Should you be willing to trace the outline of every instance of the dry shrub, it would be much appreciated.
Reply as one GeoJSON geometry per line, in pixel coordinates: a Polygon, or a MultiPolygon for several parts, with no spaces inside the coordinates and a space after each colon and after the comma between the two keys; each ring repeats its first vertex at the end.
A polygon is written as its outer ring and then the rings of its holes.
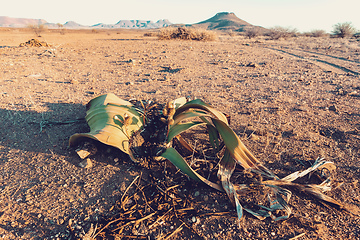
{"type": "Polygon", "coordinates": [[[328,35],[325,30],[312,30],[312,31],[306,34],[307,36],[314,37],[324,37],[328,35]]]}
{"type": "Polygon", "coordinates": [[[47,28],[44,24],[34,25],[33,25],[29,24],[31,25],[26,26],[30,29],[38,36],[36,37],[41,37],[41,33],[45,31],[47,28]]]}
{"type": "Polygon", "coordinates": [[[277,27],[270,28],[268,33],[266,35],[270,37],[273,40],[286,39],[292,37],[296,37],[298,36],[298,32],[297,29],[293,28],[288,28],[290,27],[284,28],[286,27],[275,26],[277,27]]]}
{"type": "Polygon", "coordinates": [[[180,27],[176,28],[170,27],[166,27],[168,28],[162,28],[160,31],[159,36],[158,34],[159,39],[164,40],[176,39],[187,40],[208,41],[213,41],[217,39],[217,35],[215,32],[203,29],[196,28],[180,27]]]}
{"type": "Polygon", "coordinates": [[[352,23],[348,22],[344,22],[346,23],[338,23],[333,26],[333,32],[332,32],[334,36],[342,38],[349,37],[353,36],[355,34],[356,30],[352,25],[352,23]]]}
{"type": "Polygon", "coordinates": [[[261,34],[259,30],[260,29],[254,28],[252,28],[245,31],[245,37],[246,35],[249,39],[259,36],[261,34]]]}

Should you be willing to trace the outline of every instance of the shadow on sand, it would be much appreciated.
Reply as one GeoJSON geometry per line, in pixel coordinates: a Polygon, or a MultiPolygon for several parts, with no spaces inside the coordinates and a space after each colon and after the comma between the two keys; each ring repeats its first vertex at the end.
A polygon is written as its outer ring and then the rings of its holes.
{"type": "Polygon", "coordinates": [[[133,180],[134,176],[140,174],[143,169],[139,166],[133,164],[127,156],[119,150],[100,144],[98,153],[92,158],[96,166],[90,169],[83,169],[78,166],[80,159],[73,150],[68,148],[68,140],[71,135],[78,132],[88,132],[89,128],[84,120],[78,120],[85,116],[85,106],[80,104],[48,103],[48,112],[22,111],[0,109],[0,120],[2,124],[0,131],[0,167],[2,174],[0,178],[0,238],[5,229],[6,238],[13,239],[23,238],[30,239],[43,239],[57,236],[61,239],[75,239],[68,227],[70,221],[84,222],[78,231],[88,231],[84,228],[90,228],[90,222],[95,222],[112,207],[122,194],[120,186],[126,185],[133,180]],[[77,205],[61,200],[74,193],[62,193],[64,183],[68,184],[71,189],[80,189],[78,194],[82,195],[82,201],[77,201],[77,205]],[[59,213],[52,214],[51,205],[55,208],[62,204],[66,204],[59,213]],[[96,183],[92,188],[84,186],[90,182],[96,183]],[[92,178],[100,180],[102,176],[106,176],[104,180],[98,182],[92,178]],[[52,192],[54,196],[43,194],[47,191],[52,192]],[[116,157],[120,160],[118,164],[112,160],[116,157]],[[94,213],[94,208],[105,209],[94,213]],[[89,220],[84,224],[85,215],[89,220]],[[132,169],[131,175],[128,169],[132,169]],[[48,202],[54,199],[52,203],[48,202]]]}

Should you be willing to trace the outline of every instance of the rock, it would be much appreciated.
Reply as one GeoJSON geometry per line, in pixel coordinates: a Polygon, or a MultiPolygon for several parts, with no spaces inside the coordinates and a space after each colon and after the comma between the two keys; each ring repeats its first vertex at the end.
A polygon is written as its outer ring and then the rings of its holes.
{"type": "Polygon", "coordinates": [[[259,136],[258,136],[255,134],[251,134],[251,139],[254,141],[258,141],[260,139],[259,136]]]}
{"type": "Polygon", "coordinates": [[[93,155],[97,152],[97,148],[96,147],[93,143],[89,142],[85,142],[75,150],[77,154],[78,154],[81,159],[85,159],[87,157],[91,155],[93,155]]]}
{"type": "Polygon", "coordinates": [[[253,67],[254,68],[259,67],[259,65],[255,63],[251,62],[245,66],[248,67],[253,67]]]}
{"type": "Polygon", "coordinates": [[[83,168],[89,168],[93,167],[92,161],[88,158],[79,163],[79,166],[83,168]]]}
{"type": "Polygon", "coordinates": [[[88,150],[80,149],[78,150],[76,150],[76,152],[82,160],[83,159],[84,159],[90,155],[90,152],[88,150]]]}
{"type": "Polygon", "coordinates": [[[336,106],[334,105],[330,105],[332,106],[329,106],[328,110],[329,108],[329,111],[331,111],[337,112],[336,106]]]}

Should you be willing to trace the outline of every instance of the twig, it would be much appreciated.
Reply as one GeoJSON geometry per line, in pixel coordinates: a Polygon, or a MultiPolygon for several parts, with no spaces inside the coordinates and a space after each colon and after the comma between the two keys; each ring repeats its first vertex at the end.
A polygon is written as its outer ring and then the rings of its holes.
{"type": "Polygon", "coordinates": [[[124,198],[129,189],[135,182],[139,177],[139,175],[135,177],[135,178],[125,191],[121,198],[121,205],[122,203],[124,198]]]}
{"type": "Polygon", "coordinates": [[[290,240],[295,240],[305,235],[307,233],[302,233],[294,237],[289,239],[290,240]]]}
{"type": "MultiPolygon", "coordinates": [[[[169,239],[179,232],[183,229],[183,225],[185,225],[185,223],[183,223],[175,230],[173,231],[175,232],[173,232],[164,239],[164,240],[168,240],[169,239]]],[[[163,238],[159,238],[159,240],[161,239],[163,238]]]]}
{"type": "Polygon", "coordinates": [[[96,233],[93,237],[93,239],[96,239],[96,236],[99,234],[110,225],[114,223],[115,222],[123,220],[124,219],[117,218],[119,219],[116,219],[107,223],[104,227],[100,229],[98,233],[96,233]]]}
{"type": "Polygon", "coordinates": [[[150,218],[155,214],[157,213],[155,212],[153,213],[152,213],[140,219],[131,221],[118,228],[114,229],[113,232],[124,228],[125,227],[133,223],[139,223],[149,218],[150,218]]]}
{"type": "Polygon", "coordinates": [[[153,211],[155,211],[149,204],[145,195],[145,194],[141,188],[137,185],[136,186],[141,192],[144,198],[146,205],[153,211]]]}
{"type": "Polygon", "coordinates": [[[172,210],[174,209],[170,208],[167,212],[160,217],[152,224],[147,228],[150,229],[161,220],[172,210]]]}

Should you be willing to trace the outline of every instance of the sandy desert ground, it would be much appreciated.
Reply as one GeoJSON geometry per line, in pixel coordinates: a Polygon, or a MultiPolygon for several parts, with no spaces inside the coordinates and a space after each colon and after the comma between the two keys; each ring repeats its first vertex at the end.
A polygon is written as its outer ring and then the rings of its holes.
{"type": "MultiPolygon", "coordinates": [[[[163,102],[183,96],[202,99],[231,116],[231,126],[257,158],[279,175],[302,169],[309,162],[323,156],[337,165],[335,178],[339,186],[327,194],[344,203],[353,213],[330,208],[304,196],[294,195],[290,201],[294,214],[287,220],[274,222],[269,219],[262,221],[246,215],[239,230],[235,212],[225,194],[183,177],[178,173],[166,173],[157,168],[157,177],[168,174],[180,175],[186,183],[181,186],[182,197],[188,199],[195,210],[179,219],[155,222],[160,214],[127,228],[114,239],[164,239],[168,237],[176,239],[360,239],[359,209],[360,205],[360,162],[360,42],[355,39],[344,39],[299,37],[286,40],[246,39],[240,36],[221,35],[217,41],[207,42],[170,40],[162,42],[155,37],[146,37],[142,31],[72,31],[63,35],[57,32],[44,32],[39,40],[47,42],[51,47],[17,47],[22,43],[36,37],[32,32],[16,29],[0,29],[0,239],[76,239],[89,232],[91,224],[100,226],[107,217],[119,214],[116,204],[128,189],[130,196],[137,188],[127,188],[137,176],[149,176],[151,169],[134,164],[127,158],[112,149],[108,149],[94,157],[90,168],[79,168],[79,157],[68,146],[68,139],[72,134],[89,130],[86,123],[57,124],[85,117],[85,104],[98,95],[111,92],[124,99],[150,99],[163,102]],[[181,231],[173,233],[181,225],[181,231]]],[[[148,202],[153,197],[147,193],[148,202]]],[[[175,181],[167,184],[183,184],[175,181]]]]}

